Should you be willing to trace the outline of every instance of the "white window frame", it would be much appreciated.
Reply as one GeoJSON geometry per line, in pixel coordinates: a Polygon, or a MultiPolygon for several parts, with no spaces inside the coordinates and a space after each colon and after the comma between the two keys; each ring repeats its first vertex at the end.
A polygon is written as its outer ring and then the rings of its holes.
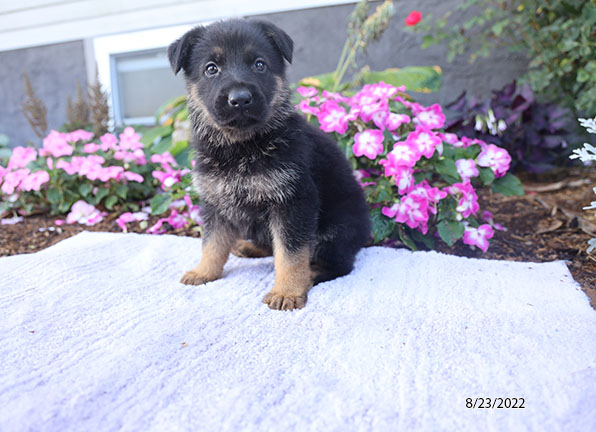
{"type": "Polygon", "coordinates": [[[98,78],[103,88],[109,93],[108,102],[112,112],[111,125],[121,126],[125,123],[146,124],[154,124],[154,117],[148,117],[125,119],[120,116],[119,97],[117,88],[114,84],[115,76],[114,64],[115,56],[120,55],[166,48],[173,41],[193,27],[188,25],[142,31],[96,38],[91,41],[86,41],[86,52],[90,49],[94,52],[93,57],[87,55],[88,82],[95,82],[95,65],[97,65],[98,78]]]}

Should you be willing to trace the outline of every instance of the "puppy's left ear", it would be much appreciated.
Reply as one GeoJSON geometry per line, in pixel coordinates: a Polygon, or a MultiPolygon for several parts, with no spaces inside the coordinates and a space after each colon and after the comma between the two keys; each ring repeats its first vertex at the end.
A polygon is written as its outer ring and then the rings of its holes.
{"type": "Polygon", "coordinates": [[[293,41],[287,33],[278,27],[271,23],[266,21],[255,20],[250,22],[252,23],[261,29],[266,36],[271,40],[282,55],[290,64],[292,62],[293,48],[293,41]]]}
{"type": "Polygon", "coordinates": [[[182,69],[186,72],[188,72],[188,60],[193,47],[199,40],[205,29],[204,27],[198,26],[187,32],[183,36],[172,43],[168,48],[168,58],[175,75],[182,69]]]}

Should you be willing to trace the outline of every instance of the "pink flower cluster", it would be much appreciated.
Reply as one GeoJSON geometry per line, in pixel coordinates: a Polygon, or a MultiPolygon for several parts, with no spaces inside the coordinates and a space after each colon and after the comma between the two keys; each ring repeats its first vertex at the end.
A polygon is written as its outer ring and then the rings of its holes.
{"type": "Polygon", "coordinates": [[[364,159],[363,165],[368,168],[359,172],[362,184],[376,186],[377,181],[367,173],[379,171],[394,184],[397,190],[397,200],[390,205],[382,206],[382,214],[426,235],[432,217],[437,215],[439,202],[448,197],[456,202],[454,219],[467,224],[463,242],[483,249],[492,235],[492,220],[476,229],[465,220],[475,216],[479,209],[477,195],[471,181],[480,175],[479,168],[491,168],[496,178],[506,174],[509,169],[511,158],[506,150],[480,140],[461,137],[441,130],[445,125],[445,115],[440,105],[436,104],[427,107],[407,99],[404,87],[397,87],[381,82],[366,85],[353,96],[347,97],[339,93],[321,92],[312,87],[301,87],[296,90],[303,98],[296,109],[317,119],[322,130],[343,135],[353,136],[352,151],[355,157],[364,159]],[[450,174],[453,179],[458,176],[462,181],[452,184],[442,181],[430,183],[426,180],[416,182],[416,173],[433,173],[436,165],[442,160],[445,147],[462,148],[476,146],[480,149],[471,152],[477,157],[454,160],[457,174],[450,174]]]}
{"type": "Polygon", "coordinates": [[[33,171],[26,167],[37,159],[38,155],[37,151],[33,148],[19,146],[14,148],[6,168],[0,167],[0,190],[5,194],[12,195],[16,192],[25,191],[39,191],[42,185],[46,183],[50,180],[49,174],[45,170],[33,171]]]}
{"type": "Polygon", "coordinates": [[[155,154],[151,156],[151,162],[160,164],[162,170],[154,170],[152,173],[153,177],[160,182],[162,190],[167,190],[180,181],[182,177],[191,171],[188,169],[178,169],[176,161],[168,151],[162,154],[155,154]]]}
{"type": "MultiPolygon", "coordinates": [[[[194,223],[201,225],[203,222],[200,212],[199,206],[193,204],[189,195],[185,195],[183,199],[174,201],[170,205],[170,216],[161,218],[153,225],[145,231],[150,234],[162,234],[167,232],[166,224],[175,229],[185,228],[190,223],[194,223]]],[[[128,230],[127,224],[133,222],[144,221],[148,220],[151,210],[149,207],[139,212],[134,213],[128,212],[121,214],[116,221],[117,225],[126,233],[128,230]]]]}

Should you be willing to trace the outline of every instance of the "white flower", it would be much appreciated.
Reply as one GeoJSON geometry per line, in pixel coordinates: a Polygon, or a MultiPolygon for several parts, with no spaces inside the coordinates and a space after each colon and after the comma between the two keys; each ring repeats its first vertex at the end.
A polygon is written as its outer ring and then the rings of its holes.
{"type": "Polygon", "coordinates": [[[581,125],[586,128],[589,133],[596,134],[596,117],[593,119],[588,119],[580,118],[578,119],[581,125]]]}

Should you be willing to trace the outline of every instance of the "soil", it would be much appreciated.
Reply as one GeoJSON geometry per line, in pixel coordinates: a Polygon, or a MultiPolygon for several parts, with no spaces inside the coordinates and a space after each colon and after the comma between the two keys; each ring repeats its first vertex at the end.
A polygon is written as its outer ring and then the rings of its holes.
{"type": "MultiPolygon", "coordinates": [[[[521,197],[504,197],[486,190],[479,193],[480,209],[492,211],[496,222],[505,226],[507,231],[496,231],[488,251],[484,253],[459,242],[451,248],[441,243],[438,247],[440,252],[469,257],[515,261],[543,262],[564,260],[576,280],[590,299],[591,304],[596,310],[596,251],[591,254],[586,253],[587,241],[596,235],[596,218],[593,210],[586,211],[581,209],[596,199],[592,189],[596,183],[596,169],[576,168],[538,177],[527,174],[519,174],[527,194],[521,197]]],[[[15,225],[4,225],[0,227],[0,256],[6,256],[39,251],[82,231],[98,231],[121,232],[115,221],[116,215],[112,214],[95,226],[65,225],[56,228],[54,222],[58,217],[42,216],[32,216],[15,225]]],[[[171,231],[171,234],[199,237],[198,231],[180,229],[171,231]]],[[[129,223],[131,232],[144,232],[139,227],[129,223]]]]}

